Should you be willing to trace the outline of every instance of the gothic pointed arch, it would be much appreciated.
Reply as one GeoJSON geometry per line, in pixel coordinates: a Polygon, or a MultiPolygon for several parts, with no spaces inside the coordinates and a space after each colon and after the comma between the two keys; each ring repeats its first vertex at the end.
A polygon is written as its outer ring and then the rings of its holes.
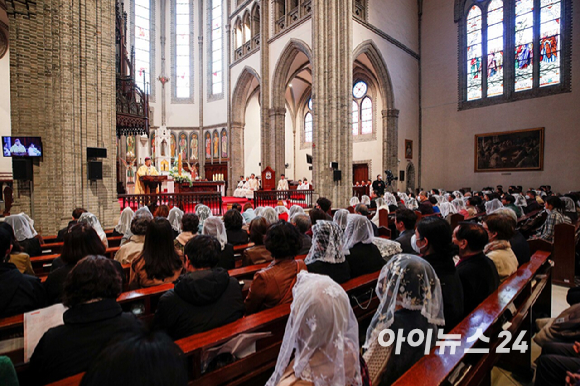
{"type": "Polygon", "coordinates": [[[375,43],[371,40],[366,40],[359,45],[354,51],[353,60],[357,60],[359,56],[364,55],[368,58],[379,84],[379,88],[383,105],[381,113],[382,118],[383,166],[386,170],[390,170],[396,175],[398,171],[398,119],[399,111],[395,107],[395,98],[394,91],[389,71],[381,53],[375,43]]]}

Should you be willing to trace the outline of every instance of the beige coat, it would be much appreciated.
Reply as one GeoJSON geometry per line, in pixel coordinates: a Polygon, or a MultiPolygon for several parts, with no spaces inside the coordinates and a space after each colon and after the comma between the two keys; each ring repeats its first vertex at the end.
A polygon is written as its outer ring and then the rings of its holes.
{"type": "Polygon", "coordinates": [[[510,245],[509,241],[500,240],[494,241],[486,245],[484,252],[488,258],[490,258],[494,263],[498,272],[500,282],[502,282],[509,276],[517,271],[518,265],[518,261],[510,245]]]}
{"type": "Polygon", "coordinates": [[[115,255],[115,259],[122,264],[126,264],[130,263],[141,254],[144,245],[145,237],[144,235],[133,235],[127,242],[122,245],[115,255]]]}

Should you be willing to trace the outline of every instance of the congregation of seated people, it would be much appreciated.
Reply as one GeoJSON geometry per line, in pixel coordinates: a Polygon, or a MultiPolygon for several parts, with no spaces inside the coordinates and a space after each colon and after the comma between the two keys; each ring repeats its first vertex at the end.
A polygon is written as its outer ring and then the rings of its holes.
{"type": "MultiPolygon", "coordinates": [[[[309,212],[296,205],[286,208],[234,206],[221,217],[214,217],[210,208],[200,203],[191,214],[174,207],[159,206],[152,215],[150,208],[124,209],[114,232],[124,240],[114,259],[104,257],[108,240],[96,217],[84,209],[75,209],[70,225],[60,232],[64,246],[44,283],[34,276],[29,256],[21,242],[38,238],[27,215],[0,223],[0,249],[3,259],[0,268],[0,317],[4,318],[63,302],[64,306],[63,325],[47,330],[29,361],[37,383],[44,384],[85,372],[82,385],[97,385],[128,378],[120,364],[125,363],[145,385],[160,377],[143,363],[168,364],[161,372],[176,385],[187,384],[187,371],[181,350],[172,341],[207,331],[282,304],[292,304],[281,351],[267,385],[391,385],[431,348],[402,343],[400,356],[377,344],[378,333],[385,328],[430,332],[450,331],[471,313],[531,256],[526,239],[553,240],[556,224],[576,222],[579,195],[553,195],[547,187],[522,193],[521,187],[510,187],[509,191],[487,188],[480,192],[421,190],[416,195],[403,193],[351,199],[352,208],[332,211],[332,201],[321,197],[309,212]],[[376,292],[380,303],[366,332],[360,330],[348,296],[340,284],[369,273],[379,273],[376,292]],[[152,322],[146,325],[132,313],[124,312],[116,300],[124,289],[149,288],[171,283],[175,285],[160,296],[152,322]],[[242,267],[270,263],[244,285],[228,272],[236,267],[236,258],[242,267]],[[378,210],[393,211],[390,240],[378,236],[379,221],[378,210]],[[538,214],[525,222],[526,228],[518,227],[518,219],[537,210],[538,214]],[[449,217],[456,213],[463,216],[453,230],[449,217]],[[129,264],[129,278],[126,284],[122,264],[129,264]],[[245,246],[237,259],[233,246],[245,246]]],[[[549,335],[540,360],[536,385],[560,384],[580,371],[579,351],[573,342],[558,340],[549,335]]],[[[122,383],[136,384],[135,378],[122,383]]]]}

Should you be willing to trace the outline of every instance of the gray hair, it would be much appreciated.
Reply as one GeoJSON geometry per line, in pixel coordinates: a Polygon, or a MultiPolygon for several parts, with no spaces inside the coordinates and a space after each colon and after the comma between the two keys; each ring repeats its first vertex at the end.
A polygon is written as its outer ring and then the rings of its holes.
{"type": "Polygon", "coordinates": [[[308,231],[308,230],[311,226],[311,221],[309,216],[305,214],[295,214],[291,219],[291,223],[295,225],[299,231],[299,232],[303,234],[308,231]]]}

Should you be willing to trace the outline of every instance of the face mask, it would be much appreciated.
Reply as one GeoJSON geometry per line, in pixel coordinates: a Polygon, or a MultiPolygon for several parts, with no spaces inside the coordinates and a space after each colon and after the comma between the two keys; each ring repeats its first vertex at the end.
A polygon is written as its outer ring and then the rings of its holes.
{"type": "Polygon", "coordinates": [[[419,247],[417,246],[416,241],[416,235],[413,235],[411,239],[411,245],[413,249],[416,253],[421,254],[421,251],[419,247]]]}

